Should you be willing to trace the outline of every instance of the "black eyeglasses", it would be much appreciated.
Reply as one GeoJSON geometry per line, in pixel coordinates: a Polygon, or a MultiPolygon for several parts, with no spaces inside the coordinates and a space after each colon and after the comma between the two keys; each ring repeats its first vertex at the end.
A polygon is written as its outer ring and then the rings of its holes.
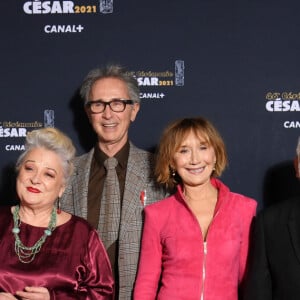
{"type": "Polygon", "coordinates": [[[134,101],[132,100],[118,99],[112,99],[111,101],[105,102],[101,100],[97,100],[91,101],[93,100],[88,101],[85,105],[90,109],[92,113],[101,113],[105,111],[107,104],[113,112],[123,112],[125,109],[127,104],[131,104],[130,105],[134,104],[134,101]]]}

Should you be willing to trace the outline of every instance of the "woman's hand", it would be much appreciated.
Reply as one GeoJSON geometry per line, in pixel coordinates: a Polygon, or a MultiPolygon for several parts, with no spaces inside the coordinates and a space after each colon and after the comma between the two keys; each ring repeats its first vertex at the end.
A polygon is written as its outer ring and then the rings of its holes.
{"type": "MultiPolygon", "coordinates": [[[[16,294],[20,299],[25,300],[50,300],[50,296],[49,292],[46,288],[42,287],[25,287],[24,291],[17,291],[16,294]]],[[[10,299],[9,297],[8,299],[10,299]]],[[[0,299],[1,300],[1,297],[0,299]]]]}
{"type": "Polygon", "coordinates": [[[11,299],[9,300],[14,299],[18,299],[16,298],[12,295],[13,294],[1,292],[0,295],[0,300],[7,300],[11,299]]]}

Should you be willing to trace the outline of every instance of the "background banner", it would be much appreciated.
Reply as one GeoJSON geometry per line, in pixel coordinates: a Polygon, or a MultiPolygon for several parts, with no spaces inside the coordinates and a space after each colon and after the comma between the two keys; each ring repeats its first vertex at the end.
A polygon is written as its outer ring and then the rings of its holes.
{"type": "Polygon", "coordinates": [[[2,97],[2,104],[0,112],[0,203],[5,204],[14,201],[14,164],[23,149],[24,139],[28,131],[45,126],[56,126],[68,134],[74,141],[79,155],[87,151],[94,145],[94,137],[84,114],[78,93],[79,86],[89,70],[110,62],[120,63],[136,76],[141,88],[142,107],[130,131],[130,138],[139,147],[149,150],[154,150],[163,128],[173,119],[188,116],[204,116],[213,122],[224,137],[229,155],[229,166],[221,178],[232,190],[255,198],[261,207],[300,193],[300,188],[294,172],[292,162],[300,130],[299,40],[300,20],[299,15],[300,1],[229,1],[215,0],[181,1],[106,0],[40,1],[10,0],[1,2],[0,32],[1,36],[1,75],[0,86],[2,97]]]}

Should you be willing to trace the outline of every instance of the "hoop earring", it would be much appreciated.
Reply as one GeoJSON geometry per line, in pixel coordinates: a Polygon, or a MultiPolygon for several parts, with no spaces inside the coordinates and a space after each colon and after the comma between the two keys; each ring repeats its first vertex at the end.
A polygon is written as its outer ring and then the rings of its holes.
{"type": "Polygon", "coordinates": [[[61,214],[60,200],[59,196],[57,199],[57,214],[61,214]]]}

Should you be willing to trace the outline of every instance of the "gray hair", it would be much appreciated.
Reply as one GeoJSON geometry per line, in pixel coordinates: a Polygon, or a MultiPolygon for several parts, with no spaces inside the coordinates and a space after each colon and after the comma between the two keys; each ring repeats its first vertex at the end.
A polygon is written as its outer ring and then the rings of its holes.
{"type": "Polygon", "coordinates": [[[36,148],[44,148],[57,154],[61,158],[64,178],[65,182],[63,183],[67,183],[69,179],[73,172],[74,167],[73,162],[75,154],[75,148],[70,138],[63,133],[59,130],[55,128],[46,127],[46,128],[37,129],[27,133],[25,145],[25,150],[19,157],[16,164],[16,169],[19,173],[20,168],[24,161],[28,153],[32,150],[36,148]]]}
{"type": "Polygon", "coordinates": [[[95,82],[101,79],[108,78],[115,78],[120,80],[124,82],[127,86],[128,92],[130,99],[137,103],[140,103],[140,92],[139,88],[138,83],[135,77],[133,76],[127,71],[122,66],[114,64],[109,64],[104,67],[91,70],[87,75],[84,80],[81,86],[80,91],[80,96],[84,99],[84,103],[88,103],[92,87],[95,82]]]}

